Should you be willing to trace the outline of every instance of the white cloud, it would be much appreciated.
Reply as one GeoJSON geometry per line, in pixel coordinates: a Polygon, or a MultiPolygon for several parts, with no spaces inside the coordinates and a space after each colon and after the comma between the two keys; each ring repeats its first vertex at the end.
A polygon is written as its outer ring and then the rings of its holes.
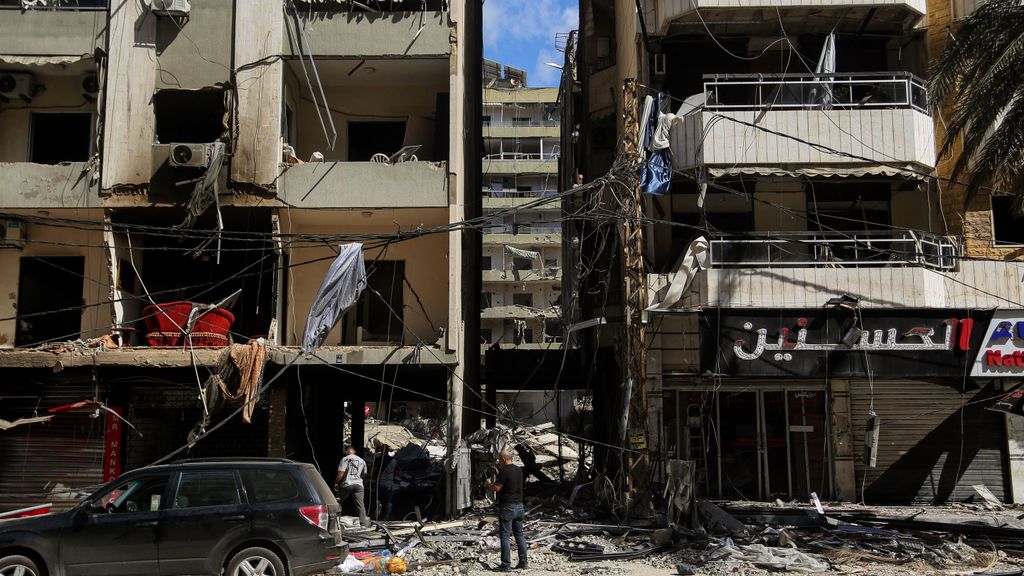
{"type": "Polygon", "coordinates": [[[575,1],[555,0],[486,0],[484,7],[484,36],[485,50],[489,53],[520,53],[520,61],[508,61],[502,63],[518,67],[528,68],[528,83],[533,86],[558,84],[559,70],[546,66],[545,62],[562,63],[562,55],[555,50],[555,35],[576,29],[578,25],[578,9],[575,1]]]}

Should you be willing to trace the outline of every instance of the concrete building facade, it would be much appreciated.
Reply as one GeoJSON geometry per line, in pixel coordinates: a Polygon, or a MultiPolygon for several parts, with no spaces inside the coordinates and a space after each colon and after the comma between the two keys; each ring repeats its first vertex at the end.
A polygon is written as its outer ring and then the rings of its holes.
{"type": "MultiPolygon", "coordinates": [[[[204,407],[200,383],[223,362],[222,347],[153,346],[147,334],[148,305],[184,301],[213,304],[236,292],[229,335],[234,344],[262,338],[268,349],[263,391],[250,425],[235,420],[191,449],[193,455],[287,456],[314,462],[330,477],[343,448],[343,421],[350,423],[355,444],[362,444],[364,405],[374,402],[381,420],[397,417],[391,402],[445,423],[453,453],[462,437],[463,391],[476,385],[478,311],[464,295],[477,263],[469,232],[449,225],[479,216],[477,146],[472,135],[479,127],[480,10],[459,0],[415,0],[381,3],[381,10],[365,11],[350,3],[259,0],[236,10],[231,2],[183,2],[184,11],[158,11],[141,2],[115,0],[36,9],[0,8],[0,205],[7,239],[0,253],[4,291],[0,325],[0,419],[22,416],[77,399],[95,399],[117,409],[146,435],[125,434],[119,460],[125,468],[145,465],[181,447],[204,407]],[[369,286],[316,352],[302,355],[299,348],[314,297],[342,243],[362,242],[369,286]]],[[[102,480],[105,434],[87,416],[71,415],[40,432],[29,426],[4,431],[0,460],[27,454],[25,469],[0,471],[0,508],[15,507],[42,486],[26,485],[25,470],[52,470],[43,477],[73,488],[102,480]],[[70,444],[68,457],[38,464],[38,446],[70,444]]],[[[436,506],[449,511],[466,504],[452,477],[436,506]]]]}
{"type": "MultiPolygon", "coordinates": [[[[653,99],[651,123],[663,122],[671,153],[670,192],[644,195],[644,262],[647,273],[647,418],[641,443],[651,456],[657,479],[667,459],[695,460],[699,492],[713,497],[755,499],[824,497],[872,502],[945,502],[972,498],[972,485],[986,484],[1004,501],[1022,500],[1019,417],[983,409],[1019,382],[1020,373],[986,364],[994,329],[1020,315],[1022,296],[1011,229],[983,194],[966,212],[935,153],[942,138],[940,112],[929,107],[925,79],[929,61],[943,48],[946,24],[955,25],[948,5],[920,2],[701,3],[654,0],[639,3],[623,0],[583,0],[574,87],[574,113],[562,119],[579,127],[579,149],[563,159],[563,173],[578,173],[586,183],[606,175],[623,153],[626,114],[643,115],[645,96],[653,99]],[[637,99],[623,95],[627,78],[637,81],[637,99]]],[[[622,283],[592,276],[578,279],[575,289],[584,295],[580,321],[591,321],[587,354],[621,356],[622,283]]],[[[619,418],[625,373],[622,364],[595,388],[595,419],[619,418]]],[[[592,240],[603,224],[590,222],[565,231],[584,253],[621,272],[621,246],[600,253],[592,240]]],[[[616,236],[615,221],[605,222],[606,236],[616,236]]],[[[622,443],[615,429],[601,439],[622,443]]]]}

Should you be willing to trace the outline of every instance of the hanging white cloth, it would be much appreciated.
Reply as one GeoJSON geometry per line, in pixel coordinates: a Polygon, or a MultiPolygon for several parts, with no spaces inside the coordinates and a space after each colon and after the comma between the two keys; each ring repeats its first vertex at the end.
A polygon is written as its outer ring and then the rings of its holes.
{"type": "Polygon", "coordinates": [[[816,76],[827,76],[828,80],[820,83],[820,94],[817,88],[811,93],[814,97],[814,103],[820,103],[823,109],[832,109],[833,97],[832,89],[833,83],[831,77],[836,73],[836,57],[835,32],[829,34],[824,43],[815,71],[816,76]]]}
{"type": "Polygon", "coordinates": [[[505,244],[505,248],[508,253],[516,257],[524,258],[533,260],[540,259],[541,255],[539,251],[532,251],[516,248],[505,244]]]}
{"type": "Polygon", "coordinates": [[[701,236],[692,241],[685,252],[677,262],[672,272],[668,275],[669,287],[662,301],[649,306],[647,310],[667,309],[678,303],[688,292],[697,272],[707,268],[709,255],[709,243],[705,237],[701,236]]]}
{"type": "Polygon", "coordinates": [[[354,304],[367,284],[367,279],[361,243],[340,245],[338,256],[331,265],[311,305],[304,334],[302,346],[303,352],[309,352],[319,347],[345,311],[354,304]]]}

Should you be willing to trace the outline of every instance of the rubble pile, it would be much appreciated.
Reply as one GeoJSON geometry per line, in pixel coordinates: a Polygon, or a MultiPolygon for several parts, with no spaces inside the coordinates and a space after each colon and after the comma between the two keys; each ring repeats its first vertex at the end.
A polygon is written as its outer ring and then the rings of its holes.
{"type": "MultiPolygon", "coordinates": [[[[532,476],[541,481],[557,476],[557,467],[561,464],[566,478],[575,478],[580,470],[582,450],[580,444],[569,438],[556,432],[554,423],[549,422],[540,424],[511,427],[500,424],[490,429],[481,429],[466,438],[470,448],[476,453],[482,456],[479,461],[483,462],[488,454],[492,459],[503,449],[507,448],[513,451],[513,462],[522,467],[529,477],[533,471],[541,472],[532,476]]],[[[587,458],[583,458],[584,470],[587,458]]]]}
{"type": "MultiPolygon", "coordinates": [[[[878,508],[841,504],[820,512],[812,505],[696,502],[689,524],[658,527],[660,520],[602,523],[594,505],[569,506],[565,499],[555,497],[542,500],[528,498],[525,531],[529,547],[530,568],[519,572],[526,575],[651,574],[765,575],[778,572],[886,575],[905,574],[975,576],[1021,576],[1024,563],[1024,513],[1020,510],[997,510],[949,506],[924,509],[878,508]]],[[[344,537],[350,548],[350,557],[336,572],[416,573],[426,575],[484,573],[497,569],[500,545],[497,519],[492,508],[480,505],[463,519],[446,522],[406,522],[376,523],[370,528],[361,528],[354,519],[346,519],[344,537]]]]}

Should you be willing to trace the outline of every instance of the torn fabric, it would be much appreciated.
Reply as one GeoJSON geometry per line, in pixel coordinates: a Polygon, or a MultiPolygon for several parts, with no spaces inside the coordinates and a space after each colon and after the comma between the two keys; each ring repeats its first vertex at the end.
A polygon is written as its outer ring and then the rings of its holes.
{"type": "Polygon", "coordinates": [[[219,192],[218,177],[223,164],[225,152],[225,146],[223,142],[218,141],[212,143],[211,159],[204,175],[196,184],[186,205],[187,213],[185,220],[178,226],[182,228],[191,228],[199,217],[212,205],[217,204],[217,196],[219,192]]]}
{"type": "Polygon", "coordinates": [[[229,404],[243,404],[243,420],[247,423],[251,423],[251,417],[258,399],[267,355],[265,341],[261,338],[245,344],[235,344],[225,349],[221,354],[216,368],[203,384],[203,398],[208,408],[189,434],[188,443],[190,447],[204,435],[213,417],[229,404]]]}
{"type": "Polygon", "coordinates": [[[361,243],[340,245],[338,256],[331,265],[313,301],[308,317],[303,339],[302,352],[307,353],[319,347],[345,311],[354,304],[367,284],[367,279],[361,243]]]}
{"type": "MultiPolygon", "coordinates": [[[[655,135],[665,115],[662,110],[666,97],[666,93],[659,93],[654,99],[654,105],[650,107],[650,111],[643,120],[643,130],[640,135],[642,148],[647,160],[641,168],[641,189],[644,193],[654,195],[662,195],[670,192],[673,164],[671,150],[668,146],[661,148],[655,148],[655,135]]],[[[645,104],[645,113],[648,108],[645,104]]]]}
{"type": "Polygon", "coordinates": [[[647,311],[671,308],[683,299],[689,292],[690,287],[698,272],[707,268],[709,257],[709,243],[703,235],[692,241],[685,252],[678,260],[672,272],[668,275],[669,287],[663,299],[647,308],[647,311]]]}
{"type": "Polygon", "coordinates": [[[505,244],[506,251],[513,256],[523,258],[534,260],[535,259],[539,259],[541,255],[539,251],[532,251],[516,248],[505,244]]]}
{"type": "Polygon", "coordinates": [[[40,416],[25,418],[18,418],[17,420],[11,421],[0,419],[0,431],[5,431],[18,426],[42,423],[48,423],[53,417],[53,415],[49,415],[45,416],[40,416]]]}

